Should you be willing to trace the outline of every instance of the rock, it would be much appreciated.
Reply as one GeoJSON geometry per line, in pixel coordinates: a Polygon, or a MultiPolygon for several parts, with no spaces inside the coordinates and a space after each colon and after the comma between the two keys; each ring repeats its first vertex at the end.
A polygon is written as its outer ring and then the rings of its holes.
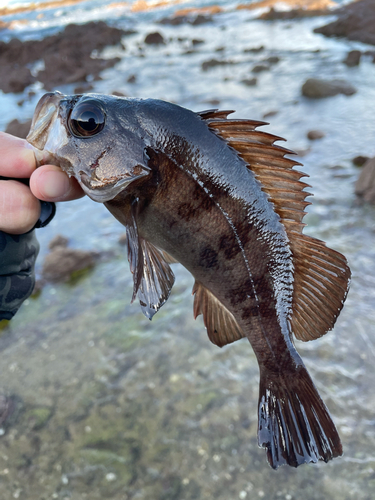
{"type": "Polygon", "coordinates": [[[250,78],[241,80],[241,84],[242,83],[247,86],[255,86],[257,83],[257,78],[253,77],[255,78],[250,78]]]}
{"type": "Polygon", "coordinates": [[[53,248],[61,247],[66,248],[68,245],[69,240],[65,237],[62,235],[56,235],[49,243],[48,248],[51,250],[55,249],[53,248]]]}
{"type": "Polygon", "coordinates": [[[312,130],[307,133],[307,138],[310,140],[317,140],[322,138],[325,137],[325,133],[319,130],[312,130]]]}
{"type": "Polygon", "coordinates": [[[17,119],[13,119],[7,126],[5,132],[15,136],[18,137],[25,139],[30,129],[31,125],[31,119],[25,122],[19,122],[17,119]]]}
{"type": "Polygon", "coordinates": [[[67,248],[67,239],[64,237],[59,235],[50,242],[50,247],[51,251],[45,258],[42,270],[42,276],[45,280],[55,282],[65,282],[80,273],[91,268],[95,265],[98,254],[94,252],[67,248]]]}
{"type": "MultiPolygon", "coordinates": [[[[19,93],[23,91],[26,87],[34,82],[35,78],[31,74],[30,69],[24,66],[20,66],[18,63],[10,63],[8,64],[2,65],[0,76],[0,87],[4,93],[19,93]]],[[[1,52],[1,46],[0,49],[1,52]]]]}
{"type": "Polygon", "coordinates": [[[305,97],[314,98],[323,98],[327,97],[334,96],[341,93],[342,94],[349,96],[355,93],[356,89],[349,83],[343,80],[326,80],[314,78],[310,78],[303,84],[302,89],[302,93],[305,97]]]}
{"type": "Polygon", "coordinates": [[[270,70],[270,66],[266,64],[257,64],[252,68],[252,72],[254,73],[258,73],[270,70]]]}
{"type": "Polygon", "coordinates": [[[369,157],[360,155],[352,159],[352,163],[356,166],[358,167],[362,167],[369,159],[369,157]]]}
{"type": "Polygon", "coordinates": [[[203,39],[192,39],[191,42],[193,46],[199,45],[205,43],[203,39]]]}
{"type": "Polygon", "coordinates": [[[110,59],[91,58],[92,52],[101,50],[108,45],[120,44],[122,37],[130,32],[111,27],[100,21],[87,23],[83,25],[68,25],[62,32],[45,38],[41,40],[30,40],[23,42],[15,38],[7,43],[0,41],[0,65],[2,69],[0,76],[0,88],[5,92],[21,92],[29,85],[37,80],[43,83],[46,89],[51,89],[58,85],[83,81],[90,75],[97,79],[102,70],[115,65],[120,60],[116,58],[110,59]],[[39,72],[36,77],[32,76],[27,65],[43,58],[45,69],[39,72]],[[73,43],[76,39],[80,43],[73,43]]]}
{"type": "Polygon", "coordinates": [[[263,119],[267,119],[274,116],[278,114],[278,110],[271,110],[263,114],[263,119]]]}
{"type": "Polygon", "coordinates": [[[182,9],[175,12],[172,16],[164,18],[159,21],[160,24],[169,24],[173,25],[190,24],[195,26],[207,23],[212,22],[212,16],[222,12],[222,8],[218,6],[215,5],[211,6],[203,7],[199,8],[195,7],[182,9]]]}
{"type": "Polygon", "coordinates": [[[264,51],[265,47],[262,45],[258,47],[256,47],[244,49],[244,53],[258,53],[264,51]]]}
{"type": "Polygon", "coordinates": [[[353,50],[349,52],[343,62],[347,65],[347,66],[352,67],[359,65],[361,57],[361,51],[357,50],[353,50]]]}
{"type": "Polygon", "coordinates": [[[281,59],[277,56],[271,56],[269,57],[264,61],[267,62],[270,64],[275,64],[279,62],[280,60],[281,59]]]}
{"type": "Polygon", "coordinates": [[[133,75],[130,75],[127,80],[128,83],[135,83],[136,81],[136,77],[133,73],[133,75]]]}
{"type": "Polygon", "coordinates": [[[210,59],[212,60],[204,61],[201,66],[203,71],[207,71],[209,69],[213,67],[227,65],[235,64],[235,62],[230,60],[224,60],[210,59]]]}
{"type": "Polygon", "coordinates": [[[375,45],[375,4],[374,0],[358,0],[348,4],[341,8],[336,10],[335,13],[338,17],[338,19],[322,27],[316,28],[313,32],[322,34],[328,37],[346,37],[351,40],[356,40],[365,43],[375,45]]]}
{"type": "Polygon", "coordinates": [[[319,9],[309,9],[301,8],[286,10],[277,10],[273,7],[271,7],[268,12],[264,13],[259,16],[259,19],[264,20],[289,20],[307,18],[330,15],[331,11],[325,8],[319,9]]]}
{"type": "Polygon", "coordinates": [[[359,177],[355,185],[355,194],[362,199],[368,203],[375,204],[375,158],[370,158],[364,165],[362,169],[359,177]]]}
{"type": "Polygon", "coordinates": [[[154,33],[150,33],[145,37],[144,42],[145,43],[149,45],[159,45],[164,44],[166,43],[163,36],[158,32],[152,32],[154,33]]]}

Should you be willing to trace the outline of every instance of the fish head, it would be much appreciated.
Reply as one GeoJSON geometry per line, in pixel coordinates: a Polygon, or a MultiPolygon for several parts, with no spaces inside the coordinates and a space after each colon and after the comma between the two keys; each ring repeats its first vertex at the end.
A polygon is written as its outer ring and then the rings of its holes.
{"type": "Polygon", "coordinates": [[[49,163],[59,166],[70,176],[74,176],[86,194],[95,201],[100,202],[109,201],[136,179],[149,175],[148,158],[146,151],[148,141],[137,121],[137,99],[129,99],[97,94],[73,95],[67,96],[57,92],[45,94],[40,100],[35,110],[30,131],[27,137],[28,142],[33,146],[38,166],[49,163]]]}

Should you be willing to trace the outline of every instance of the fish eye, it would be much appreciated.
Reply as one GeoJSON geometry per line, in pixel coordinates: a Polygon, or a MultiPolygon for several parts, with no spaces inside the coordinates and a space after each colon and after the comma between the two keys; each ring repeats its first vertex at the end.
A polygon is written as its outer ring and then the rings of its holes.
{"type": "Polygon", "coordinates": [[[74,136],[83,138],[92,136],[97,134],[103,130],[105,123],[105,113],[99,104],[94,101],[88,101],[80,103],[74,107],[68,119],[68,125],[71,132],[74,136]]]}

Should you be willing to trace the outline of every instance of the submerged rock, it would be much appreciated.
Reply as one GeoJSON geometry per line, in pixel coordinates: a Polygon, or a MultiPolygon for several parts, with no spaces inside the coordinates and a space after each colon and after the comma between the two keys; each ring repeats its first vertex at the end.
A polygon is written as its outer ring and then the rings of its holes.
{"type": "Polygon", "coordinates": [[[343,94],[348,96],[352,95],[356,93],[356,89],[348,82],[344,80],[334,79],[336,80],[327,80],[315,78],[310,78],[303,84],[302,89],[302,93],[305,97],[314,98],[323,98],[337,95],[338,94],[343,94]]]}
{"type": "Polygon", "coordinates": [[[375,4],[374,0],[357,0],[335,11],[338,16],[337,20],[326,25],[315,29],[314,32],[322,34],[328,37],[346,37],[351,40],[355,40],[370,44],[375,45],[375,4]]]}
{"type": "Polygon", "coordinates": [[[45,258],[42,270],[42,276],[46,281],[59,282],[65,282],[87,270],[91,269],[95,265],[98,255],[96,252],[80,250],[68,248],[68,240],[64,236],[58,235],[49,243],[50,252],[45,258]]]}
{"type": "Polygon", "coordinates": [[[207,71],[209,69],[217,66],[221,66],[235,64],[235,62],[231,60],[226,60],[210,59],[210,60],[202,62],[202,64],[201,66],[203,71],[207,71]]]}
{"type": "Polygon", "coordinates": [[[347,66],[352,67],[359,65],[361,57],[361,51],[357,50],[353,50],[349,52],[343,62],[347,65],[347,66]]]}
{"type": "Polygon", "coordinates": [[[319,130],[312,130],[307,133],[307,138],[310,140],[317,140],[322,138],[325,137],[325,133],[319,130]]]}
{"type": "Polygon", "coordinates": [[[266,64],[257,64],[252,68],[252,72],[255,73],[260,73],[265,71],[269,71],[270,70],[270,66],[266,64]]]}
{"type": "Polygon", "coordinates": [[[362,199],[368,203],[375,204],[375,158],[367,160],[362,169],[361,173],[355,185],[355,194],[362,199]]]}
{"type": "Polygon", "coordinates": [[[246,78],[242,80],[241,79],[241,84],[242,83],[247,86],[255,86],[257,83],[257,78],[253,77],[255,78],[246,78]]]}

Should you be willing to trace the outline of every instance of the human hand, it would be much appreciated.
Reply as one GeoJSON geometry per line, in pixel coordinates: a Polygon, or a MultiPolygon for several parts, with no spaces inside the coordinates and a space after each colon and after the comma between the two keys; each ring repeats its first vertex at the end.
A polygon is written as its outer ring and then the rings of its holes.
{"type": "Polygon", "coordinates": [[[20,139],[0,131],[0,176],[23,179],[30,179],[30,187],[15,180],[0,180],[0,230],[12,234],[22,234],[33,228],[40,215],[40,200],[57,202],[73,200],[82,197],[84,193],[75,179],[67,176],[59,167],[52,165],[46,165],[36,168],[35,156],[31,147],[24,139],[20,139]]]}

